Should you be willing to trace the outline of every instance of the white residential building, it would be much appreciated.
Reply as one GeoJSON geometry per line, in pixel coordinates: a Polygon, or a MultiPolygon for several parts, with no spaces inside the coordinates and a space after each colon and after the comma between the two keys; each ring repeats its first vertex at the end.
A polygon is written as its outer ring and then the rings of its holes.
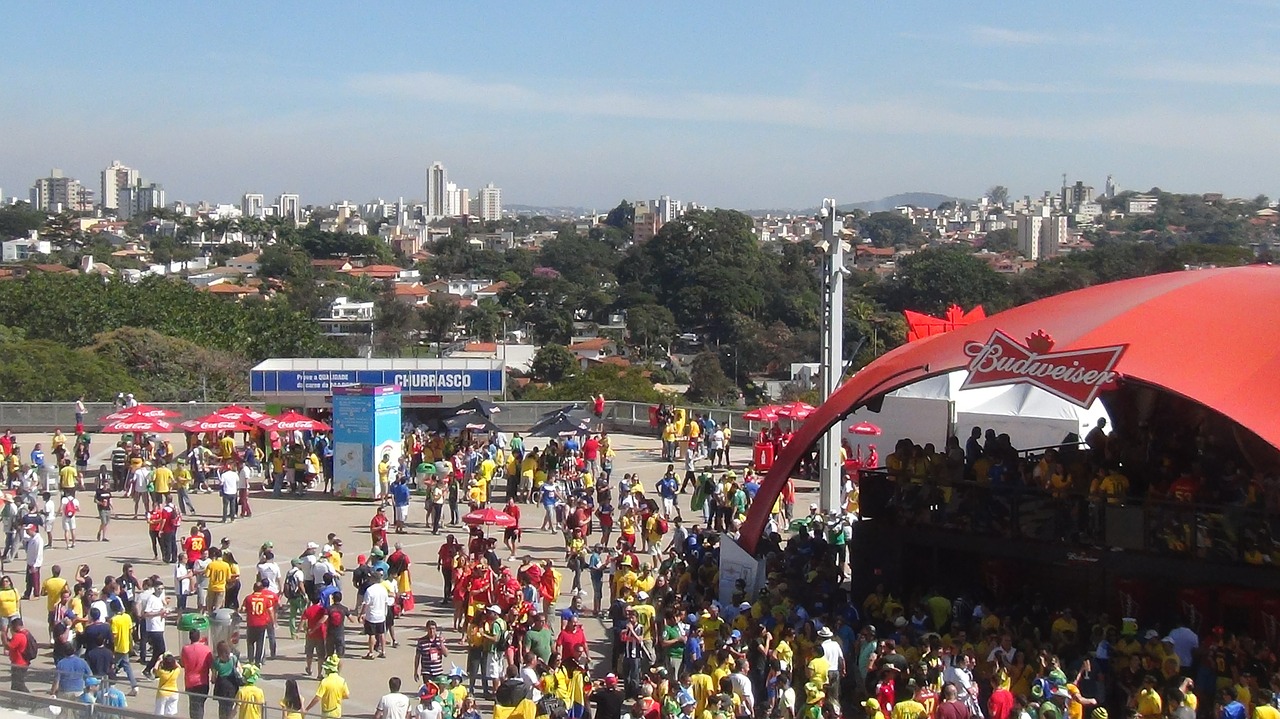
{"type": "Polygon", "coordinates": [[[246,193],[242,196],[241,205],[241,216],[247,218],[255,218],[262,219],[265,215],[265,199],[263,194],[259,193],[246,193]]]}
{"type": "Polygon", "coordinates": [[[1019,251],[1027,260],[1040,260],[1056,256],[1062,244],[1067,238],[1067,219],[1065,215],[1053,213],[1049,207],[1043,206],[1036,211],[1024,212],[1017,217],[1019,251]]]}
{"type": "Polygon", "coordinates": [[[120,161],[116,160],[101,172],[100,195],[99,199],[102,207],[108,210],[115,210],[119,208],[118,194],[123,189],[133,187],[140,183],[141,179],[138,171],[123,165],[120,161]]]}
{"type": "Polygon", "coordinates": [[[290,193],[282,193],[277,200],[277,216],[284,218],[291,219],[296,222],[302,220],[302,215],[299,195],[290,193]]]}
{"type": "Polygon", "coordinates": [[[120,219],[127,220],[137,216],[144,216],[152,210],[165,207],[165,191],[161,185],[153,183],[145,187],[139,184],[121,189],[118,194],[117,212],[120,219]]]}
{"type": "Polygon", "coordinates": [[[1128,198],[1126,205],[1126,213],[1130,215],[1145,215],[1154,214],[1158,205],[1158,198],[1152,195],[1138,194],[1128,198]]]}
{"type": "Polygon", "coordinates": [[[31,232],[32,237],[9,240],[0,244],[1,249],[0,254],[4,262],[19,262],[24,261],[35,255],[52,255],[53,249],[50,241],[38,239],[35,232],[31,232]]]}
{"type": "Polygon", "coordinates": [[[375,314],[375,302],[353,302],[347,297],[341,296],[334,299],[329,308],[329,316],[318,319],[325,333],[332,336],[361,335],[366,335],[371,332],[375,314]]]}
{"type": "Polygon", "coordinates": [[[30,203],[33,209],[49,212],[76,211],[87,211],[92,209],[92,192],[82,186],[78,180],[64,176],[60,169],[51,169],[49,177],[37,179],[30,191],[30,203]]]}
{"type": "Polygon", "coordinates": [[[479,216],[482,221],[495,221],[501,219],[502,212],[501,190],[491,182],[482,187],[479,193],[479,216]]]}

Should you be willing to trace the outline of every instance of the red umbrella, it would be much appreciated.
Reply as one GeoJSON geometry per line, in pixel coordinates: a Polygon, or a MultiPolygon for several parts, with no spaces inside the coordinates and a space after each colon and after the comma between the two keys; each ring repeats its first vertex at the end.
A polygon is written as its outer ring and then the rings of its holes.
{"type": "Polygon", "coordinates": [[[268,417],[266,413],[256,410],[238,405],[233,404],[216,410],[213,414],[232,419],[237,419],[252,423],[257,422],[268,417]]]}
{"type": "Polygon", "coordinates": [[[796,420],[802,420],[808,417],[816,408],[806,403],[797,401],[782,406],[776,410],[776,414],[780,417],[784,417],[796,420]]]}
{"type": "Polygon", "coordinates": [[[463,517],[463,522],[470,526],[495,526],[507,528],[516,526],[517,522],[515,518],[503,511],[491,508],[487,508],[470,512],[463,517]]]}
{"type": "Polygon", "coordinates": [[[141,404],[130,408],[126,408],[100,418],[105,423],[112,423],[117,421],[141,417],[152,419],[167,419],[179,417],[181,413],[161,408],[141,404]]]}
{"type": "Polygon", "coordinates": [[[103,433],[121,434],[154,433],[170,433],[174,431],[174,425],[164,419],[144,416],[132,416],[110,422],[101,429],[103,433]]]}
{"type": "Polygon", "coordinates": [[[296,430],[305,431],[327,431],[331,429],[330,425],[320,421],[295,412],[290,411],[276,417],[267,417],[257,421],[258,426],[268,430],[292,432],[296,430]]]}
{"type": "Polygon", "coordinates": [[[880,427],[872,423],[865,421],[860,421],[849,428],[849,432],[856,435],[875,436],[881,435],[882,431],[880,427]]]}
{"type": "Polygon", "coordinates": [[[761,407],[748,411],[743,414],[743,418],[749,420],[771,422],[776,421],[778,417],[777,412],[779,407],[772,405],[766,405],[761,407]]]}
{"type": "Polygon", "coordinates": [[[203,417],[183,422],[178,425],[184,431],[194,433],[221,432],[239,432],[251,430],[252,426],[247,420],[213,413],[203,417]]]}

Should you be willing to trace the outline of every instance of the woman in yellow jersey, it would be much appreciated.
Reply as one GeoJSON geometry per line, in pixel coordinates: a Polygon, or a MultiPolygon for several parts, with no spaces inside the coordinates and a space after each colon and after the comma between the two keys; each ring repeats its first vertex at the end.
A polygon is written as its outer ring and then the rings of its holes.
{"type": "Polygon", "coordinates": [[[280,702],[280,706],[283,715],[283,719],[303,719],[302,709],[303,705],[299,688],[298,683],[296,679],[287,679],[284,691],[284,697],[280,702]]]}
{"type": "Polygon", "coordinates": [[[20,616],[19,595],[9,575],[0,576],[0,631],[6,631],[12,619],[20,616]]]}
{"type": "Polygon", "coordinates": [[[155,676],[157,680],[157,686],[154,713],[158,716],[176,716],[178,707],[178,681],[181,674],[181,670],[176,657],[171,654],[166,653],[155,668],[155,676]]]}

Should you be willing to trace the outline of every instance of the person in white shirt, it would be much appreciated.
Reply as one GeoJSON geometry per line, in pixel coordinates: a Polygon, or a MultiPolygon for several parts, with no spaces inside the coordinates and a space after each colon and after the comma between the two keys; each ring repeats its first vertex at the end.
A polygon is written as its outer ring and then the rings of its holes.
{"type": "Polygon", "coordinates": [[[68,549],[74,548],[76,540],[75,532],[76,526],[76,518],[80,511],[80,506],[78,500],[72,495],[65,495],[61,501],[62,525],[64,536],[64,543],[68,549]]]}
{"type": "Polygon", "coordinates": [[[226,464],[219,476],[220,484],[220,494],[222,501],[222,523],[233,522],[236,517],[238,506],[238,495],[239,475],[231,464],[226,464]]]}
{"type": "Polygon", "coordinates": [[[841,644],[834,636],[832,630],[828,627],[822,627],[817,634],[822,640],[820,646],[823,656],[828,665],[828,683],[838,685],[846,672],[845,661],[841,644]]]}
{"type": "Polygon", "coordinates": [[[149,489],[151,469],[144,464],[133,472],[128,490],[133,495],[134,513],[133,518],[138,518],[140,504],[145,515],[151,511],[151,498],[149,489]]]}
{"type": "Polygon", "coordinates": [[[529,698],[536,703],[541,699],[542,693],[540,690],[540,679],[535,668],[538,661],[536,655],[532,652],[525,652],[524,660],[519,675],[523,682],[529,694],[529,698]]]}
{"type": "Polygon", "coordinates": [[[407,719],[410,706],[410,701],[408,697],[401,693],[401,678],[392,676],[388,681],[389,693],[381,697],[373,715],[374,719],[407,719]]]}
{"type": "Polygon", "coordinates": [[[366,588],[363,601],[359,612],[364,624],[364,631],[368,639],[368,650],[365,658],[372,659],[376,647],[379,657],[385,658],[385,650],[383,636],[386,630],[386,624],[387,614],[391,599],[387,586],[383,582],[383,577],[381,571],[375,571],[373,582],[366,588]]]}
{"type": "Polygon", "coordinates": [[[41,569],[43,565],[43,555],[45,544],[44,539],[38,526],[31,524],[25,528],[27,537],[24,546],[26,557],[26,584],[23,599],[31,599],[39,597],[42,585],[41,576],[41,569]]]}
{"type": "Polygon", "coordinates": [[[266,550],[263,555],[263,561],[257,565],[258,578],[264,583],[264,587],[274,593],[280,594],[281,588],[281,573],[279,565],[274,560],[274,554],[272,550],[266,550]]]}

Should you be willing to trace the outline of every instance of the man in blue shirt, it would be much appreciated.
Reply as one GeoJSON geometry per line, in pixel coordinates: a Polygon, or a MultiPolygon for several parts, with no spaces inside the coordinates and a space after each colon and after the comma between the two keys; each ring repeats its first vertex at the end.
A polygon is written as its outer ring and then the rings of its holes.
{"type": "Polygon", "coordinates": [[[1237,698],[1236,690],[1234,686],[1227,686],[1220,691],[1220,709],[1216,719],[1248,719],[1246,710],[1243,704],[1237,698]]]}
{"type": "Polygon", "coordinates": [[[668,471],[659,481],[657,485],[657,489],[662,501],[664,515],[668,517],[675,516],[677,509],[677,498],[679,486],[673,472],[668,471]]]}
{"type": "Polygon", "coordinates": [[[410,490],[405,477],[399,477],[392,485],[390,491],[394,508],[394,525],[396,533],[405,533],[406,525],[409,509],[410,499],[410,490]]]}
{"type": "Polygon", "coordinates": [[[72,654],[58,661],[55,666],[55,674],[50,694],[60,698],[77,701],[86,689],[86,680],[93,676],[89,665],[82,657],[72,654]]]}

